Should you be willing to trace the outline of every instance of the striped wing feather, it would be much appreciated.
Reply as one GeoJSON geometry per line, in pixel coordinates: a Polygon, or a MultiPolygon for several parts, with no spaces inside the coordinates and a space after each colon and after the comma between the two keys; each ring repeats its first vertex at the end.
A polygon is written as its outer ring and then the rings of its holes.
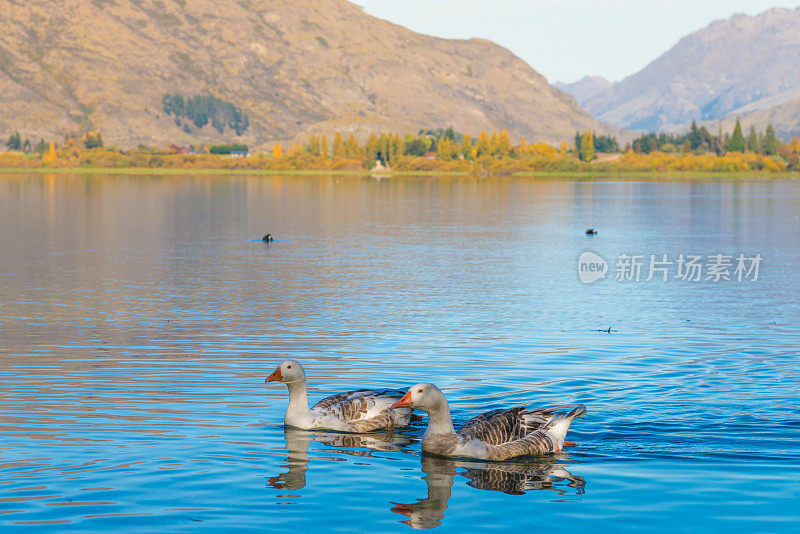
{"type": "Polygon", "coordinates": [[[491,445],[498,445],[522,438],[531,431],[523,415],[526,409],[522,406],[509,409],[499,409],[484,413],[469,420],[459,429],[458,434],[470,440],[476,439],[491,445]]]}
{"type": "Polygon", "coordinates": [[[389,407],[393,401],[397,400],[405,393],[400,390],[375,390],[361,389],[342,393],[325,398],[313,406],[312,410],[324,411],[344,422],[348,423],[353,431],[366,432],[381,428],[388,428],[396,426],[396,420],[389,407]],[[384,407],[376,406],[380,402],[384,407]]]}

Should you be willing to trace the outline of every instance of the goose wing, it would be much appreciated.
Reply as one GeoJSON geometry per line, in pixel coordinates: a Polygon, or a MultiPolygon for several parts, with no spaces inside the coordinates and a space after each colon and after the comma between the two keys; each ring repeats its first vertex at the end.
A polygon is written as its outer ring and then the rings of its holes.
{"type": "Polygon", "coordinates": [[[484,442],[489,445],[499,445],[520,439],[534,432],[543,428],[558,415],[577,405],[564,405],[538,409],[530,409],[525,406],[520,406],[509,409],[499,409],[484,413],[469,420],[459,429],[458,434],[463,436],[469,440],[476,439],[484,442]]]}
{"type": "MultiPolygon", "coordinates": [[[[398,425],[398,419],[391,409],[392,404],[401,398],[405,392],[401,390],[375,390],[361,389],[342,393],[323,399],[312,407],[311,411],[327,417],[332,417],[346,424],[351,432],[367,432],[381,428],[390,428],[398,425]]],[[[409,409],[401,409],[396,411],[405,416],[411,414],[409,409]]]]}
{"type": "Polygon", "coordinates": [[[469,440],[478,440],[490,445],[499,445],[522,437],[527,433],[525,429],[525,421],[521,414],[527,409],[523,406],[507,409],[499,409],[484,413],[469,420],[458,430],[458,434],[469,440]]]}

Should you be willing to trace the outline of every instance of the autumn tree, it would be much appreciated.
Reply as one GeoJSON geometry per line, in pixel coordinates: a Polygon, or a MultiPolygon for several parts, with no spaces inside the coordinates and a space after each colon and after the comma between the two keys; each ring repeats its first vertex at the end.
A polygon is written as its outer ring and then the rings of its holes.
{"type": "Polygon", "coordinates": [[[349,158],[354,158],[358,156],[359,152],[359,146],[355,136],[351,133],[346,141],[345,146],[346,156],[349,158]]]}
{"type": "Polygon", "coordinates": [[[465,134],[462,139],[461,148],[461,154],[465,160],[472,160],[472,153],[473,147],[471,138],[469,134],[465,134]]]}
{"type": "Polygon", "coordinates": [[[567,157],[567,146],[565,140],[561,142],[560,152],[560,156],[562,159],[567,157]]]}
{"type": "Polygon", "coordinates": [[[588,162],[593,160],[595,158],[594,143],[593,134],[589,131],[585,131],[581,137],[580,142],[579,156],[580,160],[588,162]]]}
{"type": "Polygon", "coordinates": [[[741,153],[745,152],[746,142],[744,137],[739,119],[737,119],[733,134],[730,138],[726,145],[727,151],[732,152],[737,152],[741,153]]]}
{"type": "Polygon", "coordinates": [[[327,138],[324,134],[321,138],[321,154],[324,158],[329,156],[328,143],[327,138]]]}
{"type": "Polygon", "coordinates": [[[496,156],[500,154],[500,143],[498,133],[495,131],[493,131],[491,136],[489,139],[489,151],[492,156],[496,156]]]}
{"type": "Polygon", "coordinates": [[[340,133],[341,132],[336,131],[333,143],[333,157],[339,157],[344,158],[346,155],[346,151],[344,142],[340,133]]]}
{"type": "Polygon", "coordinates": [[[510,138],[507,130],[503,129],[500,133],[498,137],[498,152],[500,156],[508,155],[510,151],[511,147],[510,138]]]}
{"type": "Polygon", "coordinates": [[[273,158],[279,158],[282,156],[283,152],[280,143],[276,143],[273,148],[273,158]]]}
{"type": "Polygon", "coordinates": [[[482,130],[479,136],[477,147],[477,156],[480,157],[489,154],[490,150],[490,143],[488,135],[486,131],[482,130]]]}
{"type": "Polygon", "coordinates": [[[526,151],[527,147],[527,145],[524,135],[520,140],[519,151],[520,155],[524,155],[526,151]]]}

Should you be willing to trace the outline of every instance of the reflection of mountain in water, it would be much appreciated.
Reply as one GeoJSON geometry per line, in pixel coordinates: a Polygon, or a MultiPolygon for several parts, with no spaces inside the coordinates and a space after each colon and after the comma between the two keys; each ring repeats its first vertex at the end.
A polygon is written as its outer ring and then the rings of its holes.
{"type": "Polygon", "coordinates": [[[285,466],[288,470],[281,474],[269,478],[268,483],[272,488],[293,490],[302,488],[306,486],[305,474],[308,469],[308,449],[312,441],[320,443],[332,448],[324,450],[328,452],[366,457],[371,456],[374,451],[400,451],[411,442],[410,438],[402,434],[390,433],[350,434],[320,431],[310,431],[287,428],[285,432],[287,455],[285,466]]]}
{"type": "Polygon", "coordinates": [[[447,507],[456,474],[469,478],[468,486],[478,489],[496,491],[514,495],[521,495],[534,490],[552,490],[562,495],[572,490],[576,494],[584,494],[585,480],[581,477],[574,476],[560,464],[551,460],[543,459],[509,463],[497,463],[465,460],[428,456],[422,456],[422,469],[428,488],[428,496],[412,504],[394,504],[390,511],[407,516],[409,519],[402,521],[413,528],[432,528],[440,525],[447,507]]]}

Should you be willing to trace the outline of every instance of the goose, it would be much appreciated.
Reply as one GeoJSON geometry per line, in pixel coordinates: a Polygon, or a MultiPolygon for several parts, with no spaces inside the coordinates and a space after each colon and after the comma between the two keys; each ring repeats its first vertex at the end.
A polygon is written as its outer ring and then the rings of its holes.
{"type": "Polygon", "coordinates": [[[268,233],[262,237],[262,241],[269,243],[273,241],[273,236],[272,238],[271,234],[268,233]]]}
{"type": "Polygon", "coordinates": [[[583,415],[586,411],[584,405],[576,404],[535,410],[522,406],[509,409],[499,409],[484,413],[469,420],[456,432],[453,425],[448,404],[442,392],[433,384],[421,383],[411,387],[403,397],[393,404],[393,408],[413,408],[428,412],[429,424],[423,436],[421,445],[423,452],[444,456],[464,457],[500,461],[521,456],[538,455],[562,451],[567,430],[574,419],[583,415]]]}
{"type": "Polygon", "coordinates": [[[266,379],[265,383],[276,381],[284,383],[289,390],[289,401],[284,420],[285,425],[305,430],[316,429],[324,429],[345,432],[362,433],[382,429],[390,429],[400,426],[405,426],[409,423],[411,409],[392,409],[391,407],[403,394],[403,390],[374,390],[362,389],[340,393],[323,399],[309,409],[307,398],[307,383],[304,369],[298,361],[287,360],[280,363],[272,374],[266,379]]]}

